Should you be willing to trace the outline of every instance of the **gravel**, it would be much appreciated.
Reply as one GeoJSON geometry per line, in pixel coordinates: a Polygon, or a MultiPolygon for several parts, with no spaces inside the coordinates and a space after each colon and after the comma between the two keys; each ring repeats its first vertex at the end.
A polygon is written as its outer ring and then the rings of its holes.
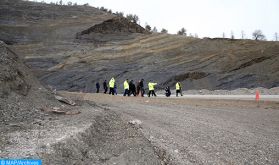
{"type": "Polygon", "coordinates": [[[127,118],[127,121],[137,119],[141,121],[142,131],[146,137],[150,140],[160,158],[168,164],[279,164],[279,142],[278,138],[279,134],[279,106],[278,102],[261,102],[259,107],[252,101],[228,100],[209,100],[152,98],[116,97],[99,94],[80,94],[82,99],[93,100],[97,103],[111,106],[111,109],[120,113],[127,118]]]}
{"type": "Polygon", "coordinates": [[[156,155],[151,144],[136,127],[123,120],[121,116],[117,113],[109,111],[109,107],[103,107],[90,102],[77,101],[77,105],[63,97],[62,99],[65,104],[58,102],[56,98],[61,100],[61,97],[56,97],[49,91],[42,86],[37,79],[33,77],[28,68],[22,63],[20,58],[7,47],[4,43],[0,42],[0,105],[0,157],[7,159],[23,158],[36,159],[41,159],[46,164],[120,164],[162,164],[163,161],[156,155]],[[51,113],[53,109],[64,111],[77,111],[81,113],[66,113],[70,115],[57,114],[51,113]],[[67,104],[76,105],[71,106],[67,104]]]}
{"type": "MultiPolygon", "coordinates": [[[[270,88],[270,89],[265,88],[261,87],[257,87],[259,88],[254,88],[250,89],[246,88],[240,88],[233,90],[209,90],[205,89],[199,90],[189,90],[185,89],[183,90],[183,94],[198,95],[255,95],[255,94],[257,90],[263,95],[279,95],[279,87],[270,88]]],[[[160,94],[164,94],[164,91],[159,91],[156,93],[160,94]]],[[[175,94],[176,91],[175,90],[171,90],[172,94],[175,94]]]]}

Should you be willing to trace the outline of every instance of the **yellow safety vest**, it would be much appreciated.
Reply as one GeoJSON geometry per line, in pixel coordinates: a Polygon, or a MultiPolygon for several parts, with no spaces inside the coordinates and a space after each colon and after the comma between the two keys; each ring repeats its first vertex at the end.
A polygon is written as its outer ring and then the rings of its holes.
{"type": "Polygon", "coordinates": [[[149,90],[154,90],[154,86],[158,84],[156,83],[149,82],[148,84],[149,90]]]}
{"type": "Polygon", "coordinates": [[[110,88],[114,88],[115,82],[114,78],[112,78],[109,82],[109,86],[110,88]]]}
{"type": "Polygon", "coordinates": [[[181,86],[177,81],[176,86],[176,90],[180,90],[181,88],[181,86]]]}
{"type": "Polygon", "coordinates": [[[129,83],[126,81],[124,81],[124,90],[128,89],[129,91],[129,83]]]}

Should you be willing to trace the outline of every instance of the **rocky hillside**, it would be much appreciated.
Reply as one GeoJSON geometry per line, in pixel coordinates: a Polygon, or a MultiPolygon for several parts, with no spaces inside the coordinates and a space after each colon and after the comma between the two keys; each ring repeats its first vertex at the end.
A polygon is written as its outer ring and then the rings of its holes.
{"type": "Polygon", "coordinates": [[[185,89],[232,89],[244,87],[248,88],[261,87],[271,88],[279,85],[279,42],[245,40],[201,39],[165,34],[146,34],[141,27],[134,24],[132,30],[129,22],[122,21],[118,22],[114,15],[102,12],[95,8],[82,6],[60,6],[18,1],[14,4],[9,1],[1,1],[1,14],[0,31],[2,39],[14,45],[10,46],[16,51],[24,55],[25,61],[33,70],[43,83],[53,86],[59,90],[80,91],[93,92],[97,81],[101,82],[114,76],[121,92],[123,80],[127,78],[137,80],[143,78],[147,81],[152,80],[159,83],[159,88],[169,85],[173,88],[175,81],[181,81],[185,89]]]}
{"type": "Polygon", "coordinates": [[[51,42],[68,41],[72,41],[75,37],[76,33],[84,30],[96,24],[100,23],[104,20],[114,17],[95,8],[90,7],[86,6],[68,6],[54,5],[39,3],[25,1],[19,0],[0,0],[0,40],[4,41],[11,44],[18,43],[24,43],[51,42]]]}
{"type": "MultiPolygon", "coordinates": [[[[46,107],[51,107],[59,105],[58,101],[53,96],[50,91],[46,90],[32,74],[30,69],[26,67],[16,53],[15,53],[8,48],[7,45],[0,41],[0,105],[0,125],[15,125],[19,123],[20,127],[24,129],[23,123],[31,124],[31,123],[44,117],[45,113],[41,112],[41,108],[46,107]]],[[[5,128],[9,127],[1,127],[1,133],[5,128]]]]}
{"type": "Polygon", "coordinates": [[[252,88],[261,86],[269,88],[277,86],[279,82],[278,78],[279,72],[278,64],[279,54],[279,44],[275,42],[260,42],[248,40],[235,40],[231,41],[187,38],[182,36],[160,34],[155,34],[151,35],[142,35],[130,40],[114,43],[109,43],[97,48],[93,48],[82,54],[76,54],[68,58],[64,61],[49,69],[50,73],[42,77],[42,80],[50,84],[56,81],[70,82],[73,77],[69,76],[74,74],[77,86],[72,86],[69,90],[83,89],[88,90],[88,87],[98,80],[108,79],[113,76],[122,84],[125,78],[137,80],[144,77],[147,81],[152,80],[159,82],[161,88],[167,85],[174,86],[176,81],[181,81],[186,89],[232,89],[244,87],[248,88],[252,88]],[[64,75],[72,78],[66,79],[57,79],[59,75],[64,75]]]}

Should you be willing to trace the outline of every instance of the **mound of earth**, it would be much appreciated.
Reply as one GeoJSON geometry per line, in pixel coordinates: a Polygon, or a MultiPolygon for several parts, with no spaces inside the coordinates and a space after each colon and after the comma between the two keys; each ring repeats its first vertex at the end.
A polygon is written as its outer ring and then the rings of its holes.
{"type": "MultiPolygon", "coordinates": [[[[42,86],[37,79],[32,75],[31,70],[24,65],[21,61],[17,54],[12,51],[1,40],[0,45],[0,108],[0,125],[9,125],[19,123],[31,123],[37,119],[43,118],[45,114],[39,110],[43,107],[51,107],[59,105],[53,96],[53,94],[42,86]]],[[[1,130],[5,128],[6,127],[1,127],[1,130]]]]}
{"type": "Polygon", "coordinates": [[[139,25],[135,23],[130,21],[127,19],[123,17],[114,17],[114,18],[106,20],[103,22],[99,24],[97,24],[79,33],[77,33],[76,38],[78,39],[90,41],[96,41],[94,42],[101,41],[122,40],[125,40],[134,38],[132,34],[133,33],[135,33],[148,34],[149,32],[139,25]]]}
{"type": "Polygon", "coordinates": [[[114,17],[114,18],[107,20],[99,24],[93,26],[88,29],[81,32],[80,35],[83,35],[93,33],[103,33],[105,34],[122,32],[137,33],[149,33],[144,28],[139,25],[135,23],[130,21],[127,19],[123,17],[114,17]]]}

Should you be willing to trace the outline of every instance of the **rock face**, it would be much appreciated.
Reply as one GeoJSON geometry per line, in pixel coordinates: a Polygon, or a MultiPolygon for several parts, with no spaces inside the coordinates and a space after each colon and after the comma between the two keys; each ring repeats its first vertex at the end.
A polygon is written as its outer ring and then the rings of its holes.
{"type": "Polygon", "coordinates": [[[123,83],[126,78],[135,82],[144,77],[146,88],[149,80],[158,82],[157,89],[164,89],[165,86],[170,86],[173,90],[177,81],[181,82],[184,90],[197,89],[203,89],[216,90],[220,89],[231,90],[239,88],[253,88],[260,87],[271,88],[279,85],[278,59],[279,42],[260,42],[248,40],[223,41],[217,40],[197,39],[161,34],[154,34],[150,35],[144,35],[120,42],[109,42],[97,48],[92,48],[84,53],[76,54],[62,62],[55,68],[41,77],[42,81],[55,87],[59,90],[63,90],[91,92],[95,92],[95,84],[98,80],[101,83],[104,79],[108,80],[115,76],[119,91],[123,91],[123,83]],[[57,67],[63,65],[63,69],[57,67]]]}

